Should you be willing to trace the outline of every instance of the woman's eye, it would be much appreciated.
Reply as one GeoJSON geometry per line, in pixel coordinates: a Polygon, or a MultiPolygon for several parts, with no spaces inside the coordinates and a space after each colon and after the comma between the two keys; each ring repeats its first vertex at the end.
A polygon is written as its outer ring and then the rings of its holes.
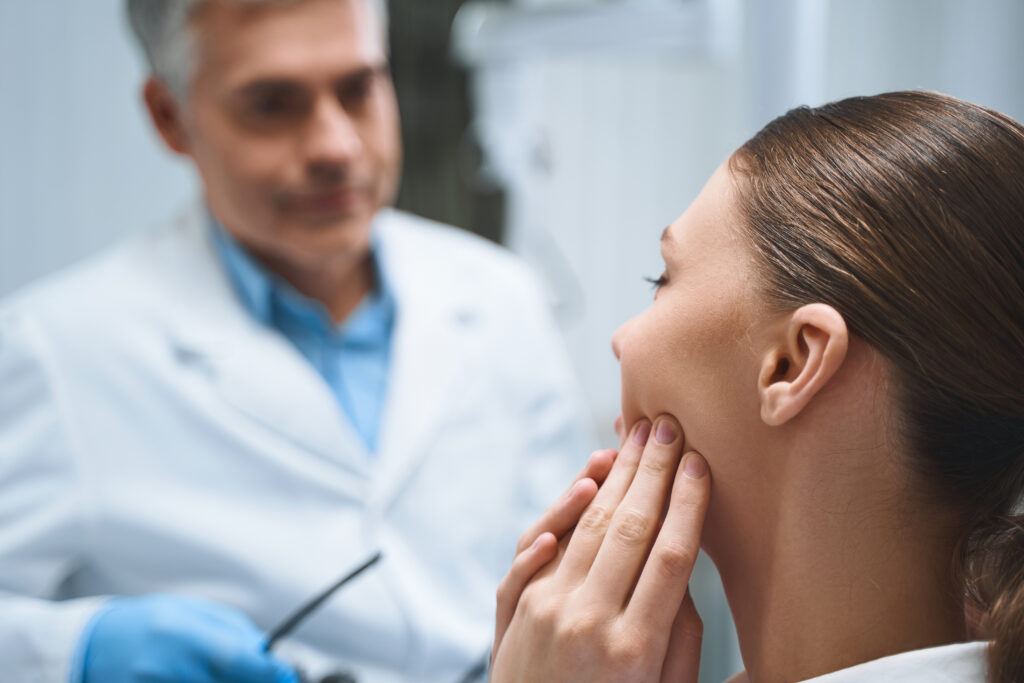
{"type": "Polygon", "coordinates": [[[668,276],[664,273],[657,278],[645,277],[644,276],[644,280],[652,285],[652,288],[656,291],[661,288],[668,283],[668,276]]]}

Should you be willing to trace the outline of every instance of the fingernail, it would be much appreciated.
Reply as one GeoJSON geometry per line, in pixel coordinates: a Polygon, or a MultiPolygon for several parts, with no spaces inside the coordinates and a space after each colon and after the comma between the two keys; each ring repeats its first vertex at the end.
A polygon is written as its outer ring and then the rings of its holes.
{"type": "Polygon", "coordinates": [[[651,433],[651,424],[645,421],[639,425],[634,433],[634,442],[642,446],[645,445],[651,433]]]}
{"type": "Polygon", "coordinates": [[[575,482],[565,494],[565,498],[570,498],[580,489],[583,484],[584,480],[580,480],[575,482]]]}
{"type": "Polygon", "coordinates": [[[706,462],[701,455],[695,452],[691,452],[685,456],[684,469],[684,474],[689,477],[695,479],[700,479],[706,474],[708,469],[706,462]]]}
{"type": "Polygon", "coordinates": [[[535,551],[539,546],[541,541],[541,537],[539,537],[531,544],[530,551],[535,551]]]}
{"type": "Polygon", "coordinates": [[[673,426],[668,421],[663,421],[658,424],[655,436],[657,441],[662,444],[670,444],[676,439],[677,433],[673,426]]]}

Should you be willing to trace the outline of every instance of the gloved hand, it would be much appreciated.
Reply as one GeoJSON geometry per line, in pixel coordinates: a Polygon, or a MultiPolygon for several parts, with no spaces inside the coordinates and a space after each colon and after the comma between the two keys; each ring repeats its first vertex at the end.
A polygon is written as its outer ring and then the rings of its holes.
{"type": "Polygon", "coordinates": [[[228,607],[192,598],[168,595],[150,595],[128,598],[115,598],[109,608],[99,616],[88,633],[84,633],[83,683],[262,683],[298,683],[299,677],[293,668],[271,653],[264,652],[265,636],[243,613],[228,607]]]}

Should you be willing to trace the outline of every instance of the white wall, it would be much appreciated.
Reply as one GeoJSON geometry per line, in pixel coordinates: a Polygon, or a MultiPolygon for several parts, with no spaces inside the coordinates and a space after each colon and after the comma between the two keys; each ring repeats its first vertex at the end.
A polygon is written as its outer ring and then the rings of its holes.
{"type": "Polygon", "coordinates": [[[938,90],[997,109],[1024,122],[1024,80],[1021,76],[1024,54],[1024,2],[1016,0],[829,0],[826,99],[900,89],[919,88],[938,90]]]}
{"type": "Polygon", "coordinates": [[[116,238],[165,219],[194,193],[191,179],[184,166],[164,153],[145,122],[138,92],[144,70],[129,40],[121,0],[48,0],[44,2],[4,0],[0,4],[0,296],[23,283],[95,251],[116,238]]]}

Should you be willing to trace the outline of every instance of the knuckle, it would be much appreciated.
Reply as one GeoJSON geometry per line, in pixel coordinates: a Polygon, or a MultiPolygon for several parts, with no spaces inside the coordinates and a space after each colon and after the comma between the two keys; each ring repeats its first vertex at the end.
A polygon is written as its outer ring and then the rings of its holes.
{"type": "Polygon", "coordinates": [[[499,584],[496,591],[496,601],[499,606],[503,605],[510,601],[514,595],[513,587],[510,584],[510,578],[506,575],[499,584]]]}
{"type": "Polygon", "coordinates": [[[696,558],[696,553],[694,549],[678,543],[668,543],[654,551],[652,559],[661,575],[671,580],[680,580],[688,578],[696,558]]]}
{"type": "Polygon", "coordinates": [[[654,521],[639,511],[633,510],[625,510],[615,519],[613,531],[617,539],[628,545],[633,545],[646,542],[649,538],[653,529],[654,521]]]}
{"type": "Polygon", "coordinates": [[[226,678],[234,672],[244,671],[248,668],[246,664],[252,657],[251,653],[239,647],[233,646],[228,651],[220,653],[220,657],[209,663],[210,668],[220,676],[226,678]]]}
{"type": "Polygon", "coordinates": [[[703,518],[704,512],[706,505],[706,495],[701,491],[684,490],[680,491],[674,491],[670,505],[673,510],[673,517],[684,517],[687,519],[698,519],[703,518]]]}
{"type": "Polygon", "coordinates": [[[518,556],[526,550],[532,545],[536,535],[532,529],[523,533],[518,540],[516,550],[516,555],[518,556]]]}
{"type": "Polygon", "coordinates": [[[542,633],[550,633],[556,630],[559,620],[559,612],[558,605],[550,599],[539,599],[528,588],[523,594],[520,604],[529,617],[530,623],[542,633]]]}
{"type": "Polygon", "coordinates": [[[607,528],[611,518],[611,513],[606,507],[598,505],[590,505],[581,517],[577,525],[577,530],[586,533],[602,534],[607,528]]]}
{"type": "Polygon", "coordinates": [[[663,448],[651,449],[651,452],[645,452],[640,462],[639,467],[643,472],[657,478],[661,478],[670,474],[674,475],[676,468],[676,459],[672,453],[663,448]]]}
{"type": "Polygon", "coordinates": [[[593,638],[595,633],[599,632],[600,628],[600,622],[593,613],[585,612],[570,618],[565,618],[559,625],[558,631],[559,639],[566,643],[590,642],[593,638]]]}
{"type": "Polygon", "coordinates": [[[681,631],[686,635],[684,636],[698,640],[702,639],[704,629],[702,620],[698,615],[693,615],[692,617],[684,620],[680,626],[681,631]]]}
{"type": "Polygon", "coordinates": [[[612,669],[621,672],[633,672],[644,668],[643,663],[653,650],[653,640],[649,634],[635,630],[624,633],[610,642],[607,649],[612,669]]]}

